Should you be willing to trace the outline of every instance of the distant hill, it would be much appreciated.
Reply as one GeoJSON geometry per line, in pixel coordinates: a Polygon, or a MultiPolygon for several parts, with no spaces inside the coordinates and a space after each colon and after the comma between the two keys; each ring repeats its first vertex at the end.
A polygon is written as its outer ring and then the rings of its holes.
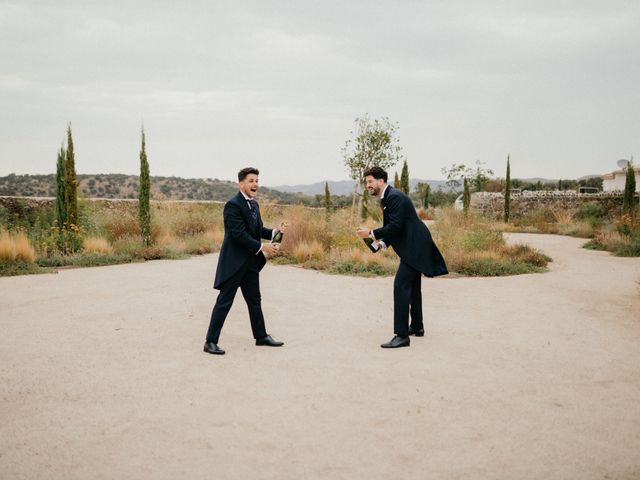
{"type": "MultiPolygon", "coordinates": [[[[236,182],[226,181],[215,179],[187,179],[176,177],[164,177],[156,176],[151,178],[152,199],[159,200],[202,200],[225,201],[237,192],[238,187],[236,182]]],[[[133,199],[137,198],[139,189],[139,176],[119,174],[80,174],[78,177],[81,194],[87,198],[116,198],[133,199]]],[[[21,175],[11,174],[0,178],[0,196],[55,197],[55,175],[21,175]]],[[[295,204],[314,205],[318,203],[315,197],[293,193],[276,191],[265,187],[260,187],[260,199],[286,204],[295,204]]]]}
{"type": "MultiPolygon", "coordinates": [[[[324,194],[325,181],[310,184],[294,185],[281,185],[270,187],[281,192],[298,193],[311,196],[324,194]]],[[[328,181],[330,191],[332,195],[350,195],[354,189],[355,182],[350,179],[345,181],[328,181]]],[[[441,190],[447,190],[445,181],[415,179],[410,179],[410,187],[413,192],[417,183],[428,183],[433,191],[441,190]]]]}

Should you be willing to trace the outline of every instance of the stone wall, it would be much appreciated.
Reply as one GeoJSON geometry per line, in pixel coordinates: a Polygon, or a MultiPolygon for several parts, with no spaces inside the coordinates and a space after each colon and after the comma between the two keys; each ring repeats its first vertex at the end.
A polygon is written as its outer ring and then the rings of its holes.
{"type": "MultiPolygon", "coordinates": [[[[532,192],[527,191],[520,193],[512,193],[510,200],[510,218],[517,219],[524,217],[534,211],[544,209],[550,211],[564,211],[573,215],[577,213],[583,204],[593,202],[601,204],[610,217],[620,214],[623,198],[622,192],[602,192],[591,194],[579,194],[575,192],[561,191],[540,191],[532,192]]],[[[490,218],[502,219],[504,212],[504,195],[501,193],[480,192],[471,194],[471,206],[490,218]]]]}

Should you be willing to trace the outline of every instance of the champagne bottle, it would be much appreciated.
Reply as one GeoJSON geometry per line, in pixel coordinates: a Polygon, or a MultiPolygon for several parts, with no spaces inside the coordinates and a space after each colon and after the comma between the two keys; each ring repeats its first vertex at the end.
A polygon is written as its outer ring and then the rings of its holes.
{"type": "Polygon", "coordinates": [[[283,238],[283,233],[279,230],[277,230],[273,237],[272,242],[273,243],[281,243],[283,238]]]}
{"type": "Polygon", "coordinates": [[[364,242],[370,250],[374,253],[376,253],[380,248],[379,244],[372,239],[368,237],[364,238],[363,239],[364,242]]]}

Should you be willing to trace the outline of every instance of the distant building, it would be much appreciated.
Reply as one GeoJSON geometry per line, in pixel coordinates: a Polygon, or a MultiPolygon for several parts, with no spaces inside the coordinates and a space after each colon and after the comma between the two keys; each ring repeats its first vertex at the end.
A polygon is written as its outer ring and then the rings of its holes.
{"type": "MultiPolygon", "coordinates": [[[[626,179],[626,169],[620,169],[609,173],[602,175],[603,181],[603,191],[624,191],[626,179]]],[[[640,166],[634,166],[635,173],[636,183],[636,192],[640,192],[640,166]]]]}

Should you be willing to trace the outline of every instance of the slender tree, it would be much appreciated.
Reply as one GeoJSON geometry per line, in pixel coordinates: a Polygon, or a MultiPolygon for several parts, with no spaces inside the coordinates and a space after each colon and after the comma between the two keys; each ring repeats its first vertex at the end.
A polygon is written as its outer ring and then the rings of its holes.
{"type": "Polygon", "coordinates": [[[330,190],[329,187],[328,182],[325,182],[324,202],[325,210],[325,214],[326,222],[329,223],[330,217],[333,207],[332,203],[330,190]]]}
{"type": "Polygon", "coordinates": [[[146,153],[145,131],[143,127],[141,134],[140,169],[139,205],[139,221],[143,244],[147,245],[151,245],[151,222],[150,199],[150,182],[149,165],[146,153]]]}
{"type": "Polygon", "coordinates": [[[626,169],[626,177],[624,193],[623,198],[623,205],[622,209],[623,213],[634,215],[636,207],[635,202],[635,193],[636,187],[635,174],[635,170],[632,162],[629,162],[626,169]]]}
{"type": "Polygon", "coordinates": [[[463,211],[465,215],[467,215],[469,210],[470,204],[470,192],[469,183],[466,177],[465,177],[463,181],[463,211]]]}
{"type": "Polygon", "coordinates": [[[369,208],[368,210],[370,196],[368,190],[365,188],[363,192],[362,198],[361,211],[360,209],[361,216],[361,220],[364,221],[368,218],[369,214],[369,208]]]}
{"type": "Polygon", "coordinates": [[[393,187],[399,189],[401,188],[401,185],[399,177],[397,171],[395,173],[393,187]]]}
{"type": "Polygon", "coordinates": [[[429,199],[431,191],[431,186],[427,183],[424,187],[423,192],[422,205],[424,209],[428,209],[429,207],[429,199]]]}
{"type": "Polygon", "coordinates": [[[62,145],[57,155],[56,176],[56,212],[57,226],[60,228],[64,228],[67,223],[66,194],[65,171],[65,161],[66,153],[62,145]]]}
{"type": "Polygon", "coordinates": [[[506,176],[505,181],[504,204],[504,222],[507,223],[509,222],[510,214],[510,193],[511,189],[510,166],[510,159],[509,154],[507,158],[506,176]]]}
{"type": "Polygon", "coordinates": [[[67,226],[76,225],[78,224],[78,211],[77,190],[78,184],[75,166],[74,146],[72,137],[71,124],[69,123],[67,130],[67,144],[65,164],[65,204],[66,210],[67,226]]]}
{"type": "Polygon", "coordinates": [[[404,193],[408,195],[410,191],[409,180],[409,174],[408,165],[406,159],[404,161],[402,170],[400,184],[401,182],[401,188],[404,193]]]}

